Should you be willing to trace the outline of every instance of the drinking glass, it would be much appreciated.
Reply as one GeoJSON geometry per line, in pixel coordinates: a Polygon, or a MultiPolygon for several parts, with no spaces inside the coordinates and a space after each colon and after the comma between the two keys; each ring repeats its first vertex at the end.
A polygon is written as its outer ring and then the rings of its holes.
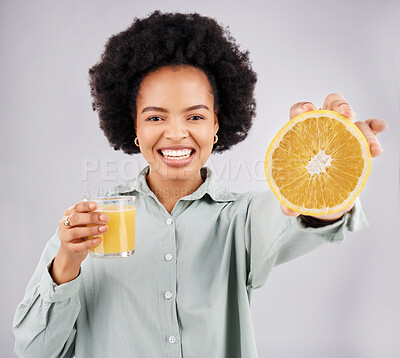
{"type": "MultiPolygon", "coordinates": [[[[135,196],[119,196],[117,197],[107,197],[85,198],[85,201],[93,201],[97,203],[97,209],[93,212],[100,212],[108,215],[110,219],[107,224],[109,229],[106,233],[95,235],[96,237],[100,237],[101,239],[100,243],[89,251],[90,256],[97,258],[118,258],[127,257],[133,255],[135,251],[135,223],[136,213],[135,196]]],[[[95,236],[90,236],[89,239],[93,238],[95,236]]]]}

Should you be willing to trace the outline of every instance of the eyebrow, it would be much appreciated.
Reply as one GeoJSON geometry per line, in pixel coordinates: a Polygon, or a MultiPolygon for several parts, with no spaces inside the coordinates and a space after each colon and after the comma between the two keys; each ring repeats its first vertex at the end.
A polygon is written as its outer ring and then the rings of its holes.
{"type": "MultiPolygon", "coordinates": [[[[152,106],[148,106],[143,109],[141,113],[143,113],[149,111],[156,111],[168,113],[168,110],[160,107],[152,106]]],[[[199,105],[195,105],[185,109],[184,112],[199,109],[205,109],[209,111],[210,111],[208,107],[204,105],[200,104],[199,105]]]]}

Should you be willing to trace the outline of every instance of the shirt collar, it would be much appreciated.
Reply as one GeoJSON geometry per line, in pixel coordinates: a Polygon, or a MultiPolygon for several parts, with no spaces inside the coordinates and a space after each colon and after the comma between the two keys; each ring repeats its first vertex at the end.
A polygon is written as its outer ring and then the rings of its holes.
{"type": "MultiPolygon", "coordinates": [[[[209,167],[205,166],[201,168],[201,175],[204,181],[195,192],[180,199],[183,200],[196,200],[201,198],[207,193],[214,201],[223,202],[233,201],[237,199],[237,193],[231,193],[218,179],[213,171],[209,167]]],[[[149,165],[144,167],[134,179],[126,182],[114,188],[114,192],[117,194],[127,194],[136,191],[149,196],[155,197],[155,194],[150,189],[147,184],[146,177],[150,169],[149,165]]]]}

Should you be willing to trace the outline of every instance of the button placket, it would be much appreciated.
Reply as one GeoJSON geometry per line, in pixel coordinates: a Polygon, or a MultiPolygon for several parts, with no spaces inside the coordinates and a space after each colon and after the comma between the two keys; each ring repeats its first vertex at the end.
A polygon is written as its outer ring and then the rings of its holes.
{"type": "Polygon", "coordinates": [[[170,290],[176,285],[176,268],[174,264],[176,257],[176,242],[175,221],[176,217],[168,216],[163,219],[166,226],[166,231],[168,231],[166,244],[163,258],[166,266],[165,267],[166,272],[170,272],[172,280],[167,282],[162,295],[164,301],[163,305],[171,320],[167,326],[166,335],[167,342],[172,350],[180,349],[180,345],[175,344],[178,340],[178,335],[172,335],[170,334],[179,331],[179,324],[177,320],[175,304],[170,304],[174,297],[174,290],[170,290]]]}
{"type": "MultiPolygon", "coordinates": [[[[171,253],[166,253],[164,257],[165,260],[167,261],[171,261],[173,256],[172,255],[171,253]]],[[[169,300],[171,299],[173,294],[169,291],[166,291],[164,295],[165,298],[169,300]]],[[[174,222],[173,221],[171,218],[167,218],[166,220],[166,224],[169,225],[170,225],[174,222]]]]}

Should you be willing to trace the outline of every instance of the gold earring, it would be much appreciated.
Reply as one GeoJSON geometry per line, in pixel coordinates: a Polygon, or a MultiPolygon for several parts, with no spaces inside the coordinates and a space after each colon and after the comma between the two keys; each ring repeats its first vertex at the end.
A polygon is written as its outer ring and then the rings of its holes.
{"type": "Polygon", "coordinates": [[[213,144],[217,143],[218,139],[218,137],[216,133],[215,136],[213,144]]]}
{"type": "Polygon", "coordinates": [[[138,137],[135,137],[134,142],[137,147],[139,147],[138,137]]]}

